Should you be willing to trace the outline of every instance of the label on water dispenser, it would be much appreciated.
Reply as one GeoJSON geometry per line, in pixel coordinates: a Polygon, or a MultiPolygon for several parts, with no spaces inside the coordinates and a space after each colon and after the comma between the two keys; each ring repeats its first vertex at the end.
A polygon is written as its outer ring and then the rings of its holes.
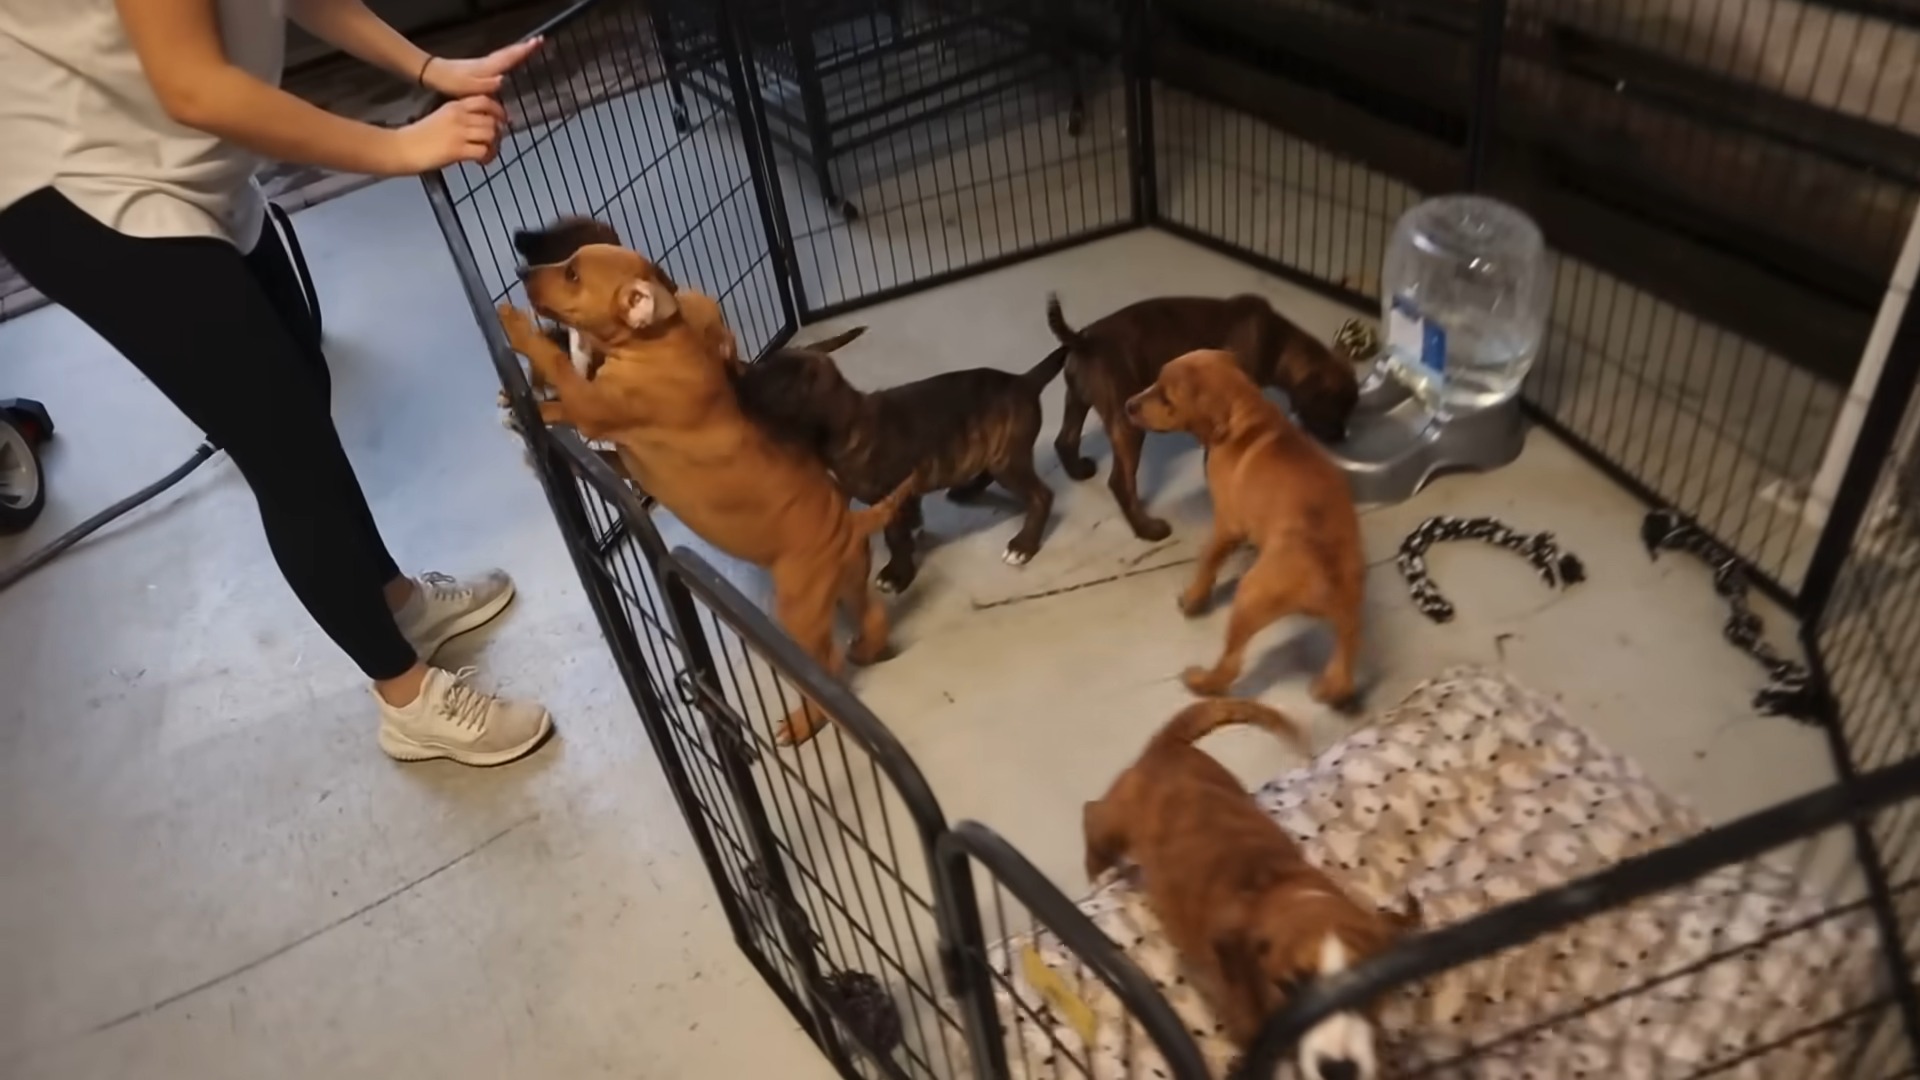
{"type": "Polygon", "coordinates": [[[1444,372],[1446,367],[1446,332],[1438,323],[1424,317],[1410,297],[1397,294],[1390,305],[1388,325],[1388,348],[1401,358],[1415,360],[1421,366],[1436,372],[1444,372]]]}

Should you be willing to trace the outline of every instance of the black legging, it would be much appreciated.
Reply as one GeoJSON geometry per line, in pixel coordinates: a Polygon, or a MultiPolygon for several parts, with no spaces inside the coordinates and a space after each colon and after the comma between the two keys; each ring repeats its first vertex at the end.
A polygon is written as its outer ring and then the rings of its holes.
{"type": "Polygon", "coordinates": [[[318,625],[373,680],[397,677],[417,662],[414,651],[397,628],[383,589],[398,576],[330,416],[330,377],[295,272],[270,223],[244,258],[229,242],[211,238],[134,239],[105,226],[50,188],[34,192],[0,212],[0,253],[44,296],[65,307],[123,354],[233,461],[255,494],[269,545],[284,577],[318,625]]]}

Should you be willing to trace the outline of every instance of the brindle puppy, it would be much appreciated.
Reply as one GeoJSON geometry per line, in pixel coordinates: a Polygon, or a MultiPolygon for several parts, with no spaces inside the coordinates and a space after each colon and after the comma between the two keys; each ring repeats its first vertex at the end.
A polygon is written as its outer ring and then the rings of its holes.
{"type": "Polygon", "coordinates": [[[1325,444],[1342,440],[1359,394],[1354,366],[1276,313],[1263,297],[1244,295],[1230,298],[1162,297],[1131,304],[1076,331],[1065,322],[1057,298],[1048,298],[1048,325],[1072,357],[1066,369],[1066,408],[1055,446],[1067,474],[1077,481],[1093,477],[1096,465],[1080,454],[1081,433],[1090,408],[1099,414],[1114,454],[1108,484],[1135,534],[1151,542],[1165,539],[1171,531],[1167,522],[1146,514],[1135,481],[1145,433],[1126,415],[1126,400],[1149,387],[1169,360],[1197,349],[1229,350],[1255,384],[1283,389],[1302,427],[1325,444]]]}
{"type": "Polygon", "coordinates": [[[1038,551],[1052,506],[1053,492],[1034,470],[1033,448],[1043,422],[1039,393],[1063,369],[1065,352],[1055,353],[1023,375],[984,367],[957,371],[870,393],[852,387],[825,351],[789,347],[749,367],[737,383],[743,410],[777,438],[815,448],[848,494],[867,503],[881,498],[912,474],[919,477],[914,498],[909,499],[885,531],[890,560],[876,578],[882,591],[902,592],[916,576],[913,535],[922,522],[918,495],[943,488],[957,501],[970,500],[995,480],[1026,502],[1024,525],[1005,548],[1004,561],[1022,566],[1038,551]]]}

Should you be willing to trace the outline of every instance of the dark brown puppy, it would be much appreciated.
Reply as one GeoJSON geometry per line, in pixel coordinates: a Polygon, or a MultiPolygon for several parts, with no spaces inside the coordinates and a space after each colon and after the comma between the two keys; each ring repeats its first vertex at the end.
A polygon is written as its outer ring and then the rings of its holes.
{"type": "Polygon", "coordinates": [[[1303,427],[1324,442],[1340,442],[1358,398],[1358,381],[1353,366],[1276,313],[1263,297],[1244,295],[1230,298],[1162,297],[1131,304],[1077,331],[1067,324],[1055,297],[1048,300],[1048,326],[1072,355],[1066,370],[1066,408],[1055,446],[1066,472],[1077,481],[1094,476],[1095,464],[1080,454],[1081,433],[1090,408],[1099,414],[1114,452],[1109,484],[1134,533],[1150,542],[1166,538],[1171,530],[1166,521],[1147,515],[1137,491],[1137,472],[1144,435],[1123,410],[1126,400],[1149,386],[1169,360],[1195,349],[1222,349],[1232,352],[1254,384],[1284,389],[1303,427]]]}
{"type": "MultiPolygon", "coordinates": [[[[1291,837],[1263,812],[1230,771],[1192,744],[1219,727],[1236,724],[1258,725],[1306,754],[1307,740],[1286,716],[1256,701],[1218,700],[1188,705],[1154,736],[1138,760],[1118,777],[1104,796],[1084,808],[1086,871],[1091,880],[1126,859],[1139,869],[1149,903],[1232,1039],[1243,1051],[1299,985],[1317,977],[1335,974],[1388,949],[1419,924],[1417,905],[1405,915],[1375,911],[1356,902],[1305,857],[1291,837]]],[[[1374,1080],[1378,1073],[1371,1022],[1362,1014],[1337,1013],[1306,1032],[1298,1051],[1301,1074],[1312,1080],[1374,1080]]]]}
{"type": "Polygon", "coordinates": [[[955,500],[970,499],[995,480],[1025,501],[1024,525],[1007,545],[1004,561],[1023,566],[1039,549],[1052,507],[1053,493],[1035,470],[1032,454],[1043,421],[1039,393],[1061,371],[1066,355],[1059,351],[1023,375],[984,367],[955,371],[879,391],[862,392],[847,381],[832,358],[819,349],[785,349],[749,367],[738,382],[743,411],[780,438],[815,448],[845,491],[864,502],[880,499],[911,475],[919,476],[917,490],[885,530],[890,560],[876,577],[881,590],[904,591],[916,574],[913,534],[922,521],[918,495],[945,488],[955,500]]]}
{"type": "Polygon", "coordinates": [[[1345,708],[1355,701],[1354,666],[1360,643],[1364,566],[1357,515],[1347,478],[1314,441],[1295,427],[1282,409],[1263,395],[1230,352],[1201,349],[1167,363],[1152,386],[1126,402],[1127,416],[1149,431],[1187,431],[1198,438],[1207,451],[1206,474],[1214,509],[1213,531],[1179,607],[1191,618],[1207,610],[1222,561],[1242,544],[1253,544],[1259,553],[1237,588],[1223,654],[1212,669],[1189,668],[1182,679],[1194,693],[1212,696],[1226,693],[1240,673],[1249,640],[1259,631],[1285,615],[1302,614],[1327,620],[1334,630],[1336,649],[1311,690],[1316,701],[1345,708]]]}

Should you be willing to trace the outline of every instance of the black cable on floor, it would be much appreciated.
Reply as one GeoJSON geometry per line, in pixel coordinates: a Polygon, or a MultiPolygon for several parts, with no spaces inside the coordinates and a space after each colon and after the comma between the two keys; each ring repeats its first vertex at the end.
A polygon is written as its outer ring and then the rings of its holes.
{"type": "Polygon", "coordinates": [[[189,459],[162,478],[96,514],[15,565],[0,571],[0,593],[5,591],[99,529],[145,503],[179,482],[218,452],[211,444],[202,443],[189,459]]]}

